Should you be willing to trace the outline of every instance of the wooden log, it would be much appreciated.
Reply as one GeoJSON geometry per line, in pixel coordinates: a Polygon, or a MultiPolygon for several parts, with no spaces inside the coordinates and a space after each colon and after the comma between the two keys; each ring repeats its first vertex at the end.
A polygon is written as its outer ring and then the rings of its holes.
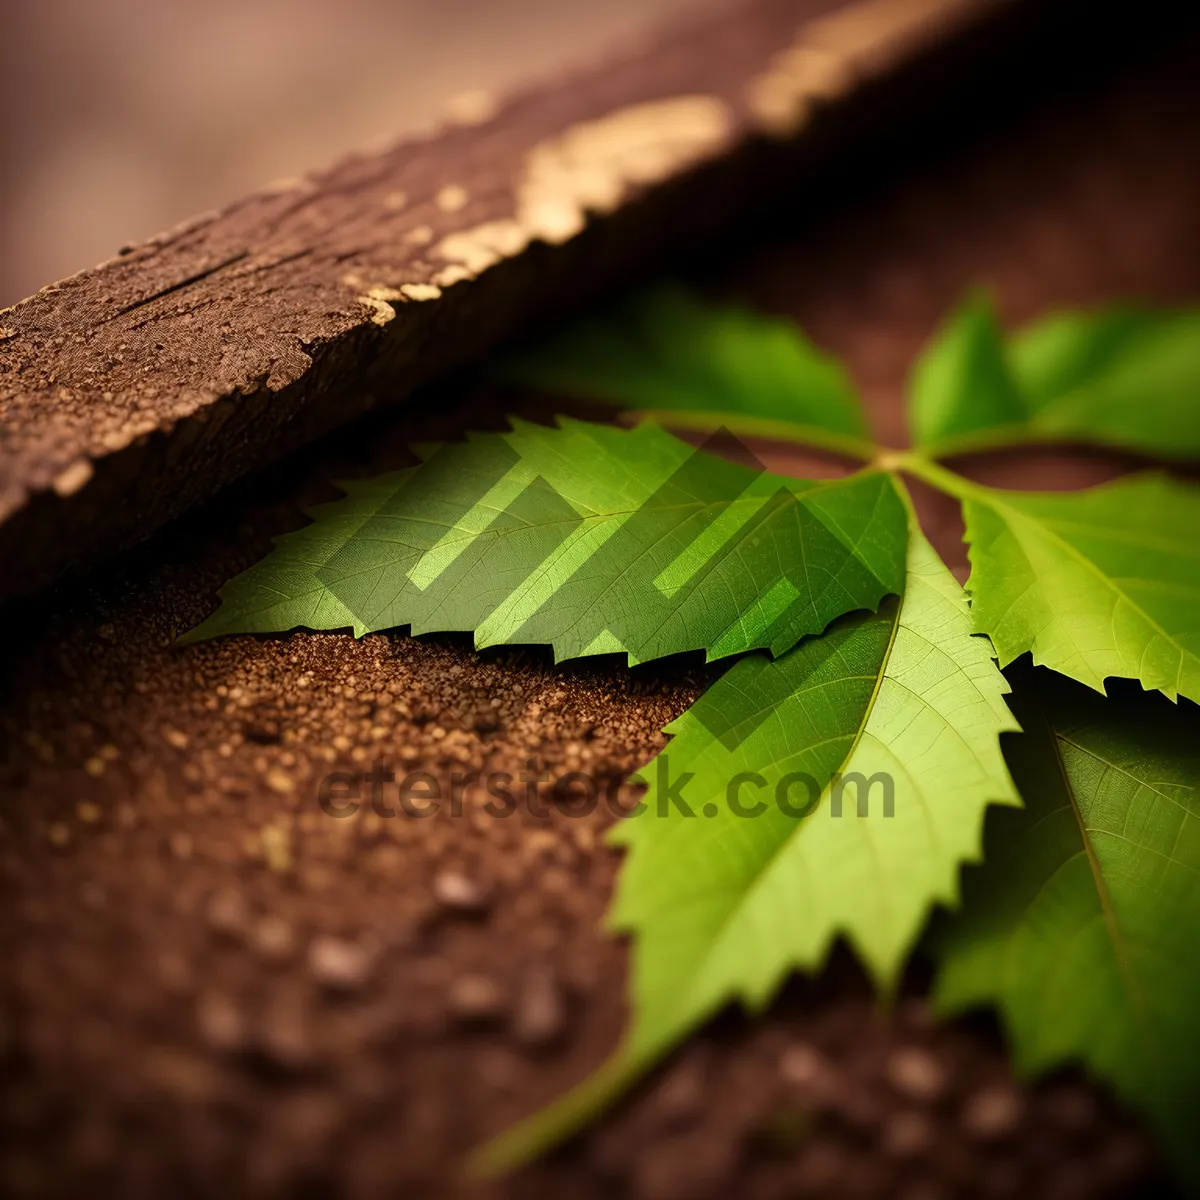
{"type": "Polygon", "coordinates": [[[563,311],[736,223],[781,189],[799,187],[804,153],[860,124],[864,112],[889,113],[888,91],[928,78],[927,61],[965,37],[990,43],[989,28],[1022,6],[1000,0],[737,0],[719,13],[671,27],[622,57],[517,95],[495,111],[374,154],[362,154],[197,218],[0,312],[0,596],[27,592],[139,540],[222,486],[375,406],[396,401],[435,376],[463,365],[537,318],[563,311]]]}

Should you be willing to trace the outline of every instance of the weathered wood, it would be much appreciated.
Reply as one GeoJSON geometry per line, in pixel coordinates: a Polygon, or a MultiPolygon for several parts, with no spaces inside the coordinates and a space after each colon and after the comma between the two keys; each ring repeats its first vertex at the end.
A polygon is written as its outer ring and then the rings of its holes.
{"type": "Polygon", "coordinates": [[[738,0],[723,12],[671,29],[624,58],[519,95],[484,120],[365,155],[202,216],[0,313],[0,595],[25,592],[141,538],[233,479],[486,350],[539,314],[559,312],[727,225],[795,167],[795,149],[816,140],[875,89],[939,47],[1013,8],[1009,0],[738,0]]]}

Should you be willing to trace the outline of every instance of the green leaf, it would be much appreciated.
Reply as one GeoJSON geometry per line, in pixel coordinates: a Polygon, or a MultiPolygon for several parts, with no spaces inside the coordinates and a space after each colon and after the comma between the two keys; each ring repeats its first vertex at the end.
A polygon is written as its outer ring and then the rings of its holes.
{"type": "Polygon", "coordinates": [[[1028,418],[1028,410],[1006,360],[1002,334],[990,299],[983,293],[974,293],[963,303],[916,364],[910,388],[910,428],[915,445],[922,447],[969,433],[1001,427],[1018,427],[1028,418]]]}
{"type": "Polygon", "coordinates": [[[704,426],[736,421],[743,433],[755,427],[768,434],[788,426],[792,439],[800,429],[842,436],[850,453],[859,454],[869,433],[858,395],[841,363],[817,350],[794,323],[761,315],[745,309],[704,303],[678,288],[665,286],[640,295],[613,312],[576,323],[529,354],[508,360],[500,370],[503,377],[540,388],[644,411],[709,417],[704,426]]]}
{"type": "Polygon", "coordinates": [[[1008,760],[1025,802],[1024,811],[995,813],[988,820],[986,866],[969,871],[964,882],[966,906],[937,942],[941,968],[935,995],[947,1014],[986,1004],[998,1004],[1010,1032],[1019,1069],[1034,1073],[1079,1060],[1148,1116],[1186,1175],[1200,1185],[1200,1024],[1195,1017],[1200,985],[1200,712],[1125,688],[1106,700],[1046,673],[1024,669],[1014,675],[1015,709],[1026,733],[1007,742],[1008,760]]]}
{"type": "Polygon", "coordinates": [[[965,491],[964,513],[972,570],[968,583],[976,629],[992,638],[1002,666],[1031,650],[1035,661],[1102,691],[1107,676],[1135,678],[1146,688],[1200,700],[1200,489],[1157,475],[1144,475],[1083,491],[1067,493],[1022,493],[969,486],[965,491]]]}
{"type": "Polygon", "coordinates": [[[485,1149],[481,1162],[494,1170],[522,1160],[571,1132],[699,1024],[735,998],[757,1011],[766,1005],[790,969],[819,967],[837,936],[846,935],[880,984],[891,987],[933,904],[955,904],[960,863],[978,859],[984,811],[989,803],[1018,804],[1001,754],[998,734],[1017,727],[1002,698],[1008,689],[985,640],[972,636],[965,595],[919,532],[913,531],[904,599],[888,599],[877,614],[852,614],[774,662],[758,656],[740,660],[670,727],[671,744],[640,773],[649,785],[642,810],[617,824],[612,841],[630,848],[612,915],[615,928],[635,934],[631,1031],[614,1060],[580,1088],[485,1149]]]}
{"type": "Polygon", "coordinates": [[[1005,343],[988,298],[976,294],[959,309],[916,367],[912,389],[910,419],[915,443],[937,455],[1020,442],[1092,442],[1173,459],[1200,457],[1200,309],[1160,312],[1124,307],[1054,314],[1020,330],[1005,343]]]}
{"type": "Polygon", "coordinates": [[[223,588],[224,605],[189,638],[231,633],[351,627],[361,633],[409,625],[413,632],[474,631],[477,646],[519,643],[549,644],[557,659],[623,651],[632,663],[699,648],[712,659],[761,647],[780,654],[847,611],[876,608],[882,598],[903,588],[906,516],[890,476],[874,471],[822,484],[782,478],[700,452],[650,424],[631,431],[564,419],[558,429],[516,421],[510,433],[472,435],[466,442],[418,448],[422,465],[348,487],[346,500],[315,510],[313,525],[277,540],[273,554],[223,588]]]}

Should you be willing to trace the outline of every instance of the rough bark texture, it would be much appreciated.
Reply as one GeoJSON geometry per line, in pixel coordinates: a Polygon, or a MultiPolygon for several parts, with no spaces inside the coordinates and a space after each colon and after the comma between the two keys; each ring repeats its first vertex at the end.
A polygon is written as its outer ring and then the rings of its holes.
{"type": "Polygon", "coordinates": [[[227,483],[376,405],[399,399],[420,383],[468,361],[533,318],[560,311],[738,220],[784,186],[799,187],[797,168],[811,149],[861,126],[863,112],[893,115],[915,63],[959,37],[1009,19],[1014,4],[988,0],[740,0],[716,15],[675,28],[624,57],[520,95],[487,119],[374,155],[351,157],[325,171],[184,224],[0,313],[0,595],[24,592],[137,540],[227,483]]]}

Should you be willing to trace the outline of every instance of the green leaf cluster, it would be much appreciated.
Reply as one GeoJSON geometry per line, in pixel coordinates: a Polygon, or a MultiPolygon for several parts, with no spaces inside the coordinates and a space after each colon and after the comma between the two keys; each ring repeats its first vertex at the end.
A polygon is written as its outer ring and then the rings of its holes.
{"type": "Polygon", "coordinates": [[[701,1023],[732,1001],[759,1011],[793,968],[817,969],[843,937],[884,991],[893,987],[935,907],[960,908],[959,873],[970,866],[966,902],[937,941],[939,1001],[947,1011],[993,1003],[1006,1017],[1020,1066],[1033,1070],[1080,1060],[1150,1118],[1185,1175],[1200,1180],[1200,1155],[1189,1136],[1200,1091],[1200,1019],[1191,1012],[1200,981],[1191,943],[1200,912],[1200,576],[1200,489],[1153,472],[1081,492],[1027,493],[980,486],[938,461],[969,450],[1081,440],[1142,454],[1185,459],[1200,454],[1200,313],[1129,310],[1054,315],[1006,339],[985,296],[970,296],[915,366],[910,393],[911,451],[877,448],[847,373],[788,324],[663,288],[503,364],[506,377],[643,413],[633,430],[564,419],[418,450],[418,466],[359,484],[223,591],[224,605],[191,636],[313,628],[470,630],[479,644],[548,643],[558,659],[615,651],[634,663],[692,649],[732,665],[669,730],[669,746],[641,772],[645,801],[611,836],[627,852],[610,923],[634,938],[630,1030],[612,1060],[579,1087],[484,1148],[475,1165],[493,1171],[520,1162],[577,1129],[701,1023]],[[862,459],[861,471],[824,483],[783,478],[691,449],[659,425],[785,439],[862,459]],[[909,474],[961,500],[972,568],[964,592],[920,532],[902,475],[909,474]]]}

